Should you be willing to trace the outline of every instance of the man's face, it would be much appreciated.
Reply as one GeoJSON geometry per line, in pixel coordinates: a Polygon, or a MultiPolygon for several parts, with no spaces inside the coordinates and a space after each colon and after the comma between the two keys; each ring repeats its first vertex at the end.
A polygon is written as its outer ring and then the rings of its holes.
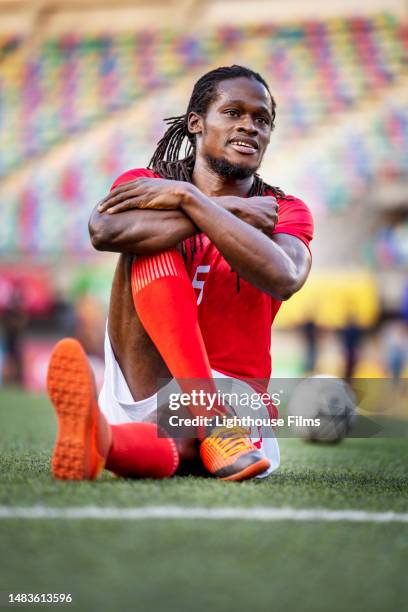
{"type": "Polygon", "coordinates": [[[257,80],[245,77],[223,80],[218,85],[216,98],[209,106],[205,117],[191,117],[190,122],[190,130],[196,133],[197,155],[204,157],[211,169],[220,175],[238,179],[248,177],[254,174],[259,167],[270,140],[271,130],[271,112],[272,104],[270,95],[266,88],[257,80]]]}

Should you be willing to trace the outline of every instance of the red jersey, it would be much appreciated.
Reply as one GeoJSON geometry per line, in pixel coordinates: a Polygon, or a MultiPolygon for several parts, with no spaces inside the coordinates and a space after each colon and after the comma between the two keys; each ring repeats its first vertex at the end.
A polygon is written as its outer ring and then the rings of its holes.
{"type": "MultiPolygon", "coordinates": [[[[211,366],[215,370],[232,377],[242,379],[260,379],[259,389],[266,388],[271,374],[271,326],[281,305],[280,301],[261,291],[242,278],[238,279],[228,263],[204,233],[186,241],[186,268],[197,296],[199,322],[211,366]]],[[[279,206],[278,221],[273,234],[285,233],[295,236],[304,242],[308,248],[313,236],[313,219],[310,211],[303,201],[292,196],[277,199],[279,206]]],[[[114,182],[112,189],[119,184],[144,176],[161,178],[148,169],[134,169],[123,174],[114,182]]]]}

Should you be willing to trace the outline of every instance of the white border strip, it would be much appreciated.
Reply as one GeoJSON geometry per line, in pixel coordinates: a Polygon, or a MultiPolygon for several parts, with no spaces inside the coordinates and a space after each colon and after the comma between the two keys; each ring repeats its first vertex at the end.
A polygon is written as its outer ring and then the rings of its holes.
{"type": "Polygon", "coordinates": [[[171,519],[236,520],[259,521],[301,521],[346,522],[403,523],[408,523],[408,513],[384,512],[371,512],[359,510],[296,509],[285,507],[281,508],[265,507],[239,508],[222,507],[216,508],[169,506],[151,506],[126,508],[87,506],[71,507],[53,507],[37,505],[25,507],[0,506],[0,519],[61,519],[128,520],[171,519]]]}

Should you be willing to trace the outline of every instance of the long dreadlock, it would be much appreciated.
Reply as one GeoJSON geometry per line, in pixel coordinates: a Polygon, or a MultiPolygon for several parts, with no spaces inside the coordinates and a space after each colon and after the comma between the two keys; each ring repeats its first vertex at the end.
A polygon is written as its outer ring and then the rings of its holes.
{"type": "MultiPolygon", "coordinates": [[[[273,129],[276,112],[276,103],[265,80],[257,73],[248,68],[237,65],[226,67],[220,67],[205,74],[196,82],[185,114],[164,119],[168,127],[164,135],[160,140],[150,161],[148,167],[165,179],[169,179],[192,182],[192,176],[195,163],[196,154],[195,135],[190,133],[188,129],[188,118],[191,112],[205,116],[209,106],[215,99],[219,82],[229,79],[244,77],[257,80],[267,89],[271,98],[271,129],[273,129]],[[181,152],[184,144],[184,152],[181,152]],[[180,154],[184,156],[180,160],[180,154]]],[[[264,182],[259,175],[255,173],[253,183],[247,197],[264,195],[266,191],[280,198],[286,197],[284,193],[279,187],[274,187],[264,182]]],[[[190,251],[192,258],[197,250],[196,235],[190,241],[190,251]]],[[[181,252],[186,259],[186,246],[184,241],[181,252]]],[[[202,248],[202,238],[200,233],[199,238],[200,247],[202,248]]],[[[237,290],[239,293],[239,278],[237,274],[237,290]]]]}

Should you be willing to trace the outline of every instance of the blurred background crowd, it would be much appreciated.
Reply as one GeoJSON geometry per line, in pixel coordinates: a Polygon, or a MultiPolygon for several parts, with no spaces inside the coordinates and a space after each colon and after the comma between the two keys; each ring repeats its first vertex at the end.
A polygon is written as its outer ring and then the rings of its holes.
{"type": "Polygon", "coordinates": [[[313,373],[400,379],[408,376],[408,3],[404,0],[330,0],[156,0],[152,1],[0,0],[0,382],[43,390],[48,356],[56,339],[70,334],[80,339],[91,356],[99,381],[103,370],[103,336],[115,255],[93,251],[86,225],[92,208],[107,192],[115,177],[125,170],[146,165],[164,129],[162,118],[183,113],[196,78],[213,67],[238,63],[259,71],[268,81],[278,106],[276,126],[261,172],[264,179],[305,200],[314,214],[316,233],[312,248],[314,261],[312,274],[304,289],[282,308],[273,330],[273,376],[300,376],[313,373]]]}

